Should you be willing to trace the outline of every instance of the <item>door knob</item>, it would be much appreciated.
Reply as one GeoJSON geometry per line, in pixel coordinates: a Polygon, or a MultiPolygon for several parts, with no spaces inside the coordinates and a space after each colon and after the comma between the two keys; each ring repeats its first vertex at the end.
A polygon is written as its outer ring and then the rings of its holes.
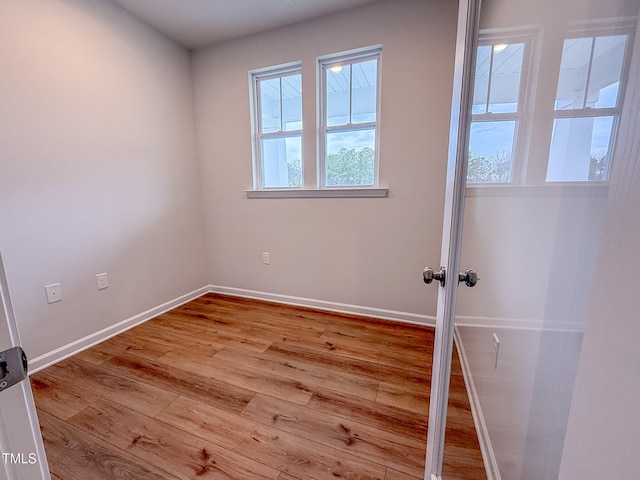
{"type": "Polygon", "coordinates": [[[458,280],[459,278],[459,282],[463,282],[464,280],[466,286],[470,287],[474,287],[478,281],[479,279],[476,271],[472,269],[468,269],[463,273],[459,273],[458,280]]]}
{"type": "Polygon", "coordinates": [[[440,271],[436,272],[430,267],[426,267],[423,271],[423,279],[426,284],[430,284],[434,280],[441,282],[441,286],[445,286],[446,273],[446,269],[443,267],[440,268],[440,271]]]}

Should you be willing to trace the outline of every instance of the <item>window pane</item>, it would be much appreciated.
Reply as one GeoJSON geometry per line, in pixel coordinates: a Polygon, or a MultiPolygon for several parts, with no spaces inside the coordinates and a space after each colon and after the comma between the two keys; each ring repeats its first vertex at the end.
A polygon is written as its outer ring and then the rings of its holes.
{"type": "Polygon", "coordinates": [[[283,187],[302,187],[302,153],[301,136],[295,136],[283,138],[263,138],[261,142],[262,164],[262,186],[266,188],[283,187]]]}
{"type": "Polygon", "coordinates": [[[476,68],[473,100],[472,113],[477,114],[486,113],[486,109],[488,97],[489,80],[491,61],[491,56],[492,46],[479,46],[477,50],[476,68]]]}
{"type": "Polygon", "coordinates": [[[508,113],[517,112],[524,51],[524,43],[517,43],[515,44],[501,44],[493,46],[493,60],[491,77],[489,110],[493,113],[508,113]]]}
{"type": "Polygon", "coordinates": [[[601,108],[614,107],[616,106],[623,66],[627,39],[626,35],[598,37],[595,41],[593,58],[589,80],[589,88],[586,106],[601,108]]]}
{"type": "Polygon", "coordinates": [[[352,105],[351,122],[355,124],[360,123],[376,121],[377,65],[377,59],[352,64],[352,105]]]}
{"type": "Polygon", "coordinates": [[[547,182],[570,181],[600,181],[607,180],[609,167],[609,148],[614,120],[614,116],[596,117],[555,119],[547,175],[547,182]]]}
{"type": "Polygon", "coordinates": [[[296,75],[283,76],[281,80],[282,92],[282,105],[283,131],[302,130],[302,93],[301,74],[294,74],[296,75]]]}
{"type": "Polygon", "coordinates": [[[555,106],[555,110],[572,109],[580,109],[584,107],[584,100],[592,48],[593,42],[593,38],[588,38],[566,39],[564,40],[555,106]]]}
{"type": "Polygon", "coordinates": [[[467,182],[472,183],[506,183],[511,182],[513,169],[513,152],[516,130],[516,121],[501,121],[497,122],[471,122],[467,182]]]}
{"type": "Polygon", "coordinates": [[[327,106],[326,117],[327,126],[345,125],[349,123],[350,112],[351,64],[342,65],[337,64],[326,69],[327,106]]]}
{"type": "Polygon", "coordinates": [[[271,133],[281,131],[281,97],[280,78],[272,78],[274,79],[262,80],[259,81],[260,95],[261,126],[261,133],[271,133]]]}
{"type": "Polygon", "coordinates": [[[375,129],[370,129],[345,132],[335,132],[327,133],[326,144],[327,155],[326,162],[326,186],[374,186],[375,154],[375,129]]]}

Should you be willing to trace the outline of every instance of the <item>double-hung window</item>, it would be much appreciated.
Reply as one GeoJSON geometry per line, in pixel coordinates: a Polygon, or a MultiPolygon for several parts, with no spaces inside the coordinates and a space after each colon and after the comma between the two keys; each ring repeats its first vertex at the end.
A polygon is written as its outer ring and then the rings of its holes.
{"type": "Polygon", "coordinates": [[[320,96],[319,101],[319,135],[318,142],[319,160],[318,171],[320,188],[349,187],[370,187],[377,186],[378,178],[378,154],[380,86],[380,63],[381,49],[377,47],[354,53],[330,56],[319,59],[320,96]]]}
{"type": "Polygon", "coordinates": [[[254,112],[254,184],[258,189],[279,188],[301,188],[303,183],[302,140],[302,89],[301,66],[297,64],[267,70],[252,72],[254,112]]]}
{"type": "Polygon", "coordinates": [[[630,42],[630,31],[611,30],[592,35],[577,34],[564,40],[555,101],[553,130],[546,178],[547,182],[595,182],[608,180],[614,140],[622,103],[621,94],[624,90],[624,81],[630,42]]]}
{"type": "Polygon", "coordinates": [[[522,135],[522,116],[525,94],[531,37],[491,36],[481,36],[477,50],[476,65],[469,144],[469,159],[467,175],[468,183],[483,184],[510,183],[514,181],[518,140],[522,135]]]}

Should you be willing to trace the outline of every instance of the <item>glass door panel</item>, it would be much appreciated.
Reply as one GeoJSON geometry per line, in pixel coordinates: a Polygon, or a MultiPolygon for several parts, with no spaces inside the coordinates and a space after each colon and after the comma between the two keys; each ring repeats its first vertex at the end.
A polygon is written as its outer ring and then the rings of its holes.
{"type": "Polygon", "coordinates": [[[617,146],[626,140],[620,119],[627,86],[639,83],[640,79],[629,77],[640,8],[640,1],[614,0],[578,0],[568,1],[482,0],[474,73],[476,88],[469,94],[467,140],[469,153],[460,260],[460,269],[474,268],[481,279],[475,288],[459,287],[455,309],[456,356],[461,356],[469,405],[460,398],[461,376],[452,371],[442,479],[479,478],[461,470],[471,459],[460,444],[475,439],[462,437],[456,426],[466,407],[474,411],[479,443],[489,480],[558,480],[590,296],[597,287],[595,265],[607,219],[610,180],[624,160],[615,156],[617,146]]]}

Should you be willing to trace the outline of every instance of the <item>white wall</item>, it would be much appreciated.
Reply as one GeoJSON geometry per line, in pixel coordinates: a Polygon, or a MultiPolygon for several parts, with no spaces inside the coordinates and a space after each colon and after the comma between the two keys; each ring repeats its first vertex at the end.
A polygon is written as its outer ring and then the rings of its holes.
{"type": "Polygon", "coordinates": [[[3,0],[0,4],[0,157],[2,176],[0,182],[0,244],[24,347],[31,359],[205,285],[204,238],[195,144],[189,53],[106,1],[94,0],[3,0]],[[64,301],[46,304],[44,285],[61,282],[64,301]],[[97,292],[95,274],[107,271],[111,287],[97,292]]]}
{"type": "Polygon", "coordinates": [[[446,0],[401,0],[382,2],[198,51],[193,57],[199,154],[203,176],[209,276],[213,284],[423,314],[434,314],[436,289],[425,288],[421,281],[421,269],[428,263],[437,263],[439,256],[455,32],[456,4],[446,0]],[[243,191],[252,187],[252,170],[248,70],[300,60],[303,64],[303,113],[305,126],[304,151],[306,165],[315,165],[315,97],[316,79],[316,56],[377,44],[383,44],[381,85],[380,184],[389,187],[389,199],[246,199],[243,191]],[[271,253],[271,266],[262,266],[262,251],[271,253]]]}

